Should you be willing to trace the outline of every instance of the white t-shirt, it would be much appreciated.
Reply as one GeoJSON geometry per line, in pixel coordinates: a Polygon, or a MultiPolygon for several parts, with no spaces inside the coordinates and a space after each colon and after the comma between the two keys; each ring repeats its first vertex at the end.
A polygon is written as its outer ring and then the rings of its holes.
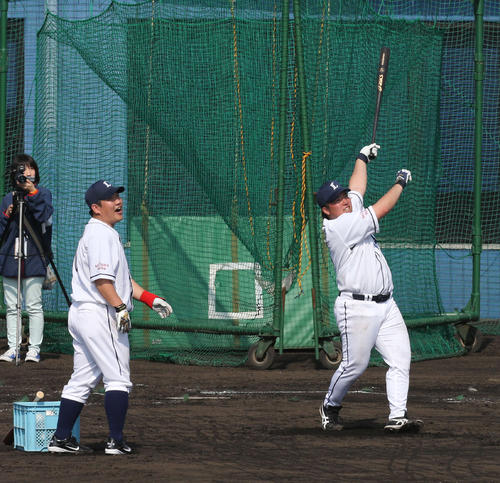
{"type": "Polygon", "coordinates": [[[99,279],[107,279],[113,281],[118,295],[126,306],[128,311],[133,310],[132,297],[132,284],[128,264],[118,232],[112,226],[92,217],[87,224],[81,238],[73,261],[72,284],[72,301],[77,302],[91,302],[103,304],[107,303],[95,286],[95,281],[99,279]]]}
{"type": "Polygon", "coordinates": [[[364,208],[362,195],[355,191],[350,191],[348,195],[352,204],[352,213],[345,213],[333,220],[323,219],[323,228],[332,261],[335,266],[338,289],[345,292],[375,295],[393,292],[393,285],[391,272],[387,263],[374,236],[379,230],[378,220],[372,207],[364,208]]]}

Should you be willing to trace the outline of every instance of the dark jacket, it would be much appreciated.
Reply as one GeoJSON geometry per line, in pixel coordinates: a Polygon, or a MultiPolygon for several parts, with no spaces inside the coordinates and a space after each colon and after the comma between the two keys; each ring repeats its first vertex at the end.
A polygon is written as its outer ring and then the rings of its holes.
{"type": "MultiPolygon", "coordinates": [[[[24,212],[29,223],[36,234],[46,253],[51,253],[52,225],[53,208],[51,191],[41,186],[37,186],[37,191],[34,195],[24,195],[24,212]]],[[[8,206],[13,203],[13,193],[11,192],[4,196],[0,208],[0,240],[4,240],[0,248],[0,276],[17,278],[18,270],[18,260],[14,257],[15,243],[19,230],[19,216],[16,210],[9,219],[5,214],[8,206]]],[[[21,278],[45,276],[46,272],[46,265],[50,262],[46,259],[45,264],[39,251],[26,227],[24,227],[24,236],[27,248],[25,254],[26,258],[21,263],[21,278]]]]}

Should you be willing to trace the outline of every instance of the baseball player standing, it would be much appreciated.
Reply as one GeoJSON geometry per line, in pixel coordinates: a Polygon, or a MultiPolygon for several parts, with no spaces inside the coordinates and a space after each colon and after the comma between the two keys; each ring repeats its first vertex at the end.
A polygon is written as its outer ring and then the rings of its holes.
{"type": "Polygon", "coordinates": [[[386,388],[390,411],[385,430],[389,432],[415,430],[423,423],[419,420],[409,420],[407,414],[407,400],[411,351],[408,333],[402,316],[392,296],[393,286],[391,271],[374,236],[379,230],[379,221],[395,206],[407,184],[411,181],[411,172],[403,168],[397,173],[395,184],[374,204],[366,209],[362,204],[367,184],[367,164],[377,157],[379,146],[373,143],[362,148],[358,156],[347,188],[334,181],[325,182],[317,191],[316,199],[322,211],[325,238],[335,270],[339,294],[335,302],[334,311],[341,338],[343,359],[332,377],[328,391],[320,408],[322,430],[339,430],[343,428],[339,415],[343,400],[349,388],[368,366],[372,348],[376,349],[389,367],[386,376],[386,388]]]}
{"type": "Polygon", "coordinates": [[[129,313],[133,308],[132,299],[140,300],[158,313],[163,318],[172,314],[172,308],[165,300],[145,290],[131,278],[126,257],[118,232],[114,229],[114,225],[123,219],[123,201],[118,194],[124,191],[124,187],[117,187],[101,179],[88,188],[85,197],[91,217],[79,242],[73,263],[72,286],[72,302],[68,317],[68,328],[73,338],[74,364],[72,376],[62,392],[57,428],[47,450],[53,453],[72,453],[90,451],[78,443],[70,433],[91,391],[102,378],[105,389],[104,404],[109,426],[109,436],[105,448],[105,454],[130,454],[132,450],[123,439],[123,431],[132,383],[130,379],[128,333],[131,328],[129,313]]]}

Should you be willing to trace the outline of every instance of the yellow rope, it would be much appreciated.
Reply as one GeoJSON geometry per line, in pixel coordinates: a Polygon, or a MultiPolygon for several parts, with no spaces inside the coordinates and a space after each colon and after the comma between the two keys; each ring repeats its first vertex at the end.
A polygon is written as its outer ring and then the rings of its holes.
{"type": "MultiPolygon", "coordinates": [[[[294,104],[294,108],[292,112],[292,118],[290,132],[290,151],[294,172],[296,172],[297,167],[295,161],[294,149],[293,148],[294,144],[295,122],[295,113],[296,109],[294,104]]],[[[298,191],[296,188],[294,199],[292,206],[292,213],[293,231],[294,241],[298,243],[295,223],[296,205],[295,199],[296,200],[298,195],[298,191]]],[[[293,84],[294,88],[294,100],[296,100],[297,88],[297,78],[298,76],[297,69],[295,66],[294,71],[294,80],[293,84]]]]}
{"type": "Polygon", "coordinates": [[[303,292],[302,285],[302,280],[311,265],[311,258],[309,250],[305,231],[306,227],[305,200],[306,186],[306,168],[307,158],[313,153],[309,152],[304,152],[302,157],[301,176],[301,201],[300,205],[301,223],[299,255],[299,265],[297,281],[301,293],[303,292]],[[307,253],[308,261],[307,266],[303,271],[302,266],[302,248],[304,247],[307,253]]]}
{"type": "Polygon", "coordinates": [[[247,175],[246,162],[244,139],[244,132],[242,116],[242,107],[240,87],[238,58],[237,39],[235,16],[234,8],[236,0],[232,0],[231,5],[233,36],[233,46],[234,52],[233,56],[234,60],[234,76],[236,84],[236,91],[240,129],[241,159],[245,184],[245,191],[247,198],[247,205],[249,216],[249,220],[252,237],[255,238],[253,219],[249,194],[248,179],[247,175]]]}
{"type": "MultiPolygon", "coordinates": [[[[147,203],[147,193],[149,170],[150,133],[150,126],[148,121],[146,128],[146,140],[145,153],[144,176],[144,182],[141,206],[142,212],[148,212],[147,203]]],[[[151,20],[150,42],[149,63],[149,75],[148,82],[147,103],[148,111],[151,107],[152,85],[153,42],[153,38],[155,25],[155,0],[152,1],[151,20]]]]}
{"type": "MultiPolygon", "coordinates": [[[[274,112],[276,103],[275,98],[276,60],[276,51],[277,7],[275,1],[274,6],[273,23],[272,60],[272,70],[273,74],[272,79],[272,95],[271,112],[274,112]]],[[[273,187],[270,185],[269,192],[268,214],[267,219],[266,242],[266,249],[268,264],[269,265],[265,267],[269,270],[274,270],[274,265],[271,253],[271,208],[273,197],[273,187]]],[[[271,121],[270,140],[270,160],[272,165],[274,158],[275,115],[273,114],[271,121]]],[[[276,207],[277,205],[277,198],[276,200],[276,207]]]]}
{"type": "MultiPolygon", "coordinates": [[[[300,211],[301,219],[300,240],[299,249],[298,272],[297,281],[299,288],[299,294],[303,293],[302,284],[302,280],[311,265],[311,256],[307,242],[306,229],[305,203],[306,181],[306,165],[307,159],[311,154],[311,152],[304,152],[302,157],[301,184],[301,194],[300,211]],[[304,270],[302,266],[303,249],[305,249],[307,254],[307,265],[304,270]]],[[[318,62],[316,72],[313,105],[313,110],[311,122],[314,127],[314,113],[316,109],[317,96],[319,84],[319,66],[321,58],[323,54],[323,41],[325,29],[325,7],[323,7],[317,55],[318,62]]],[[[296,236],[295,223],[294,226],[294,237],[297,242],[296,236]]],[[[328,15],[330,12],[330,0],[328,3],[328,15]]],[[[328,72],[328,62],[324,62],[326,69],[328,72]]],[[[295,205],[293,208],[293,215],[295,215],[295,205]]],[[[329,41],[328,36],[326,41],[329,41]]]]}
{"type": "MultiPolygon", "coordinates": [[[[141,229],[143,238],[142,249],[142,284],[144,288],[149,289],[149,211],[147,201],[150,154],[150,125],[147,120],[146,131],[146,141],[144,167],[144,183],[141,204],[141,229]]],[[[152,1],[151,20],[149,63],[149,73],[147,99],[147,108],[151,110],[152,84],[153,45],[153,40],[155,25],[155,14],[156,7],[155,0],[152,1]]],[[[145,343],[149,346],[149,331],[145,330],[143,333],[145,343]]],[[[147,310],[143,315],[144,320],[149,320],[150,315],[147,310]]]]}

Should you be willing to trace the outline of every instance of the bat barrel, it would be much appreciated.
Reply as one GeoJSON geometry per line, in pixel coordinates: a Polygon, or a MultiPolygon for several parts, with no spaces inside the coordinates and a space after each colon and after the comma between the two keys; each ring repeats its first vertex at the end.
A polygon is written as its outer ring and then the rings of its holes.
{"type": "Polygon", "coordinates": [[[380,59],[378,68],[377,73],[377,90],[376,105],[375,109],[373,129],[372,134],[372,143],[375,143],[376,132],[378,124],[382,95],[387,75],[389,59],[390,55],[390,51],[389,47],[382,47],[380,53],[380,59]]]}

